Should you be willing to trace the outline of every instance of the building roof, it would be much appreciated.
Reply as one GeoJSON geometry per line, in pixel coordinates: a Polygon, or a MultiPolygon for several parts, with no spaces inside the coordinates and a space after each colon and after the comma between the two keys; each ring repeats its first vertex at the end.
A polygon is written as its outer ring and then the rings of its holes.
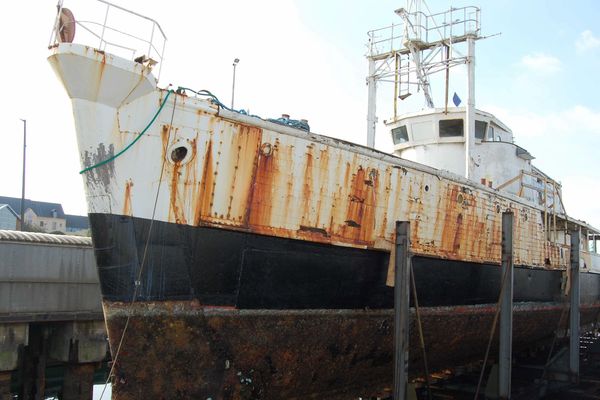
{"type": "MultiPolygon", "coordinates": [[[[53,211],[56,211],[56,218],[66,218],[61,203],[51,203],[47,202],[35,201],[28,199],[24,199],[24,207],[26,211],[29,207],[38,217],[53,217],[53,211]]],[[[0,196],[0,204],[7,204],[11,207],[13,211],[20,215],[21,209],[21,198],[17,198],[11,197],[0,196]]]]}
{"type": "Polygon", "coordinates": [[[49,233],[26,232],[7,230],[0,230],[0,242],[29,242],[40,243],[59,244],[85,246],[91,246],[92,244],[91,238],[79,236],[48,234],[49,233]]]}
{"type": "Polygon", "coordinates": [[[15,216],[18,220],[20,219],[20,215],[16,212],[13,209],[9,204],[1,204],[0,202],[0,210],[5,209],[6,209],[15,216]]]}
{"type": "Polygon", "coordinates": [[[89,220],[87,216],[75,215],[65,214],[66,220],[66,227],[69,229],[73,229],[82,230],[89,229],[89,220]]]}

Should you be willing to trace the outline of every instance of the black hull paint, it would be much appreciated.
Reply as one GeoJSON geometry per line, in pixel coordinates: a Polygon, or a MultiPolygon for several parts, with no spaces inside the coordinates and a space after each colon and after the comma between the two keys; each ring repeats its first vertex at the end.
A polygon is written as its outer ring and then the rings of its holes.
{"type": "MultiPolygon", "coordinates": [[[[107,214],[90,214],[90,218],[103,297],[107,301],[131,301],[147,242],[147,248],[137,301],[197,300],[203,305],[236,307],[240,309],[384,309],[393,307],[393,289],[385,285],[389,254],[385,252],[342,247],[215,228],[197,227],[154,221],[149,238],[150,220],[107,214]]],[[[497,301],[500,284],[500,268],[496,266],[427,258],[414,256],[413,263],[420,304],[427,307],[493,303],[497,301]]],[[[515,301],[547,302],[560,300],[562,273],[557,271],[525,268],[521,266],[515,269],[515,301]]],[[[582,274],[582,303],[597,301],[600,288],[600,276],[593,274],[582,274]]]]}

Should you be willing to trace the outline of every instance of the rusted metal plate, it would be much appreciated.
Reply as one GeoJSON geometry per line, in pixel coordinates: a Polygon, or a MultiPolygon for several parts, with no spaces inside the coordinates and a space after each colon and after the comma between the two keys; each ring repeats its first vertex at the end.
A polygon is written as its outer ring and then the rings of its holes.
{"type": "MultiPolygon", "coordinates": [[[[113,381],[113,398],[117,400],[146,398],[251,399],[345,399],[382,393],[391,386],[393,374],[393,310],[240,310],[221,308],[204,308],[195,302],[125,303],[104,303],[113,358],[126,320],[130,316],[129,325],[118,360],[113,381]]],[[[494,305],[420,309],[430,370],[434,371],[483,358],[496,309],[494,305]]],[[[513,341],[515,351],[537,342],[551,339],[564,307],[558,304],[522,303],[515,306],[513,341]]],[[[415,322],[412,317],[409,373],[413,376],[421,373],[422,365],[415,322]]],[[[600,305],[582,308],[582,325],[597,321],[600,305]]]]}
{"type": "Polygon", "coordinates": [[[566,249],[548,242],[542,214],[547,211],[534,203],[446,172],[440,171],[361,146],[298,130],[222,109],[209,101],[173,92],[156,88],[149,68],[78,45],[62,43],[54,48],[50,59],[72,99],[83,167],[87,167],[128,150],[114,160],[85,173],[89,211],[97,213],[115,213],[194,226],[204,225],[351,247],[392,251],[394,221],[411,220],[411,250],[418,255],[471,262],[500,264],[500,213],[511,209],[515,214],[515,264],[538,268],[565,268],[569,261],[566,249]],[[186,147],[187,157],[173,162],[172,153],[179,147],[186,147]],[[143,131],[145,136],[132,147],[127,148],[143,131]]]}
{"type": "MultiPolygon", "coordinates": [[[[550,246],[545,239],[539,210],[504,197],[492,190],[449,178],[449,174],[419,170],[399,159],[390,160],[362,154],[347,144],[336,146],[316,135],[289,135],[260,126],[253,127],[200,110],[195,110],[196,119],[185,118],[198,106],[192,99],[183,98],[185,113],[175,110],[174,119],[178,124],[171,141],[180,140],[184,130],[192,130],[196,133],[190,144],[195,154],[187,164],[167,163],[163,179],[170,187],[168,221],[193,225],[214,225],[247,230],[258,233],[346,246],[391,250],[393,241],[393,223],[397,220],[412,221],[412,249],[415,254],[473,262],[500,263],[501,211],[513,210],[517,216],[515,224],[515,263],[535,267],[563,268],[568,261],[556,246],[550,246]]],[[[166,151],[161,151],[163,157],[169,157],[166,151]]]]}
{"type": "MultiPolygon", "coordinates": [[[[221,110],[207,102],[180,94],[172,93],[154,124],[137,144],[112,162],[87,173],[90,209],[96,212],[120,212],[125,215],[195,226],[211,226],[323,243],[392,251],[394,221],[411,220],[411,249],[416,255],[500,265],[501,213],[511,209],[515,214],[515,264],[543,268],[566,268],[569,254],[546,240],[541,210],[534,205],[443,171],[439,171],[369,149],[221,110]],[[185,147],[186,156],[173,162],[173,151],[185,147]]],[[[166,92],[158,90],[120,107],[116,113],[105,109],[104,135],[95,128],[93,136],[84,139],[91,162],[116,153],[137,137],[147,121],[164,101],[166,92]]],[[[94,111],[81,109],[75,105],[81,115],[94,111]]]]}

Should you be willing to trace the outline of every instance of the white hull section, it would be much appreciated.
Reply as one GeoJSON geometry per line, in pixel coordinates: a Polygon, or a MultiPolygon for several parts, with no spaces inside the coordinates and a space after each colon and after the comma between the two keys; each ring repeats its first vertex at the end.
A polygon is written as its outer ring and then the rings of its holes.
{"type": "MultiPolygon", "coordinates": [[[[515,215],[515,264],[543,268],[565,268],[569,261],[568,238],[563,228],[554,236],[560,240],[548,241],[541,207],[522,198],[505,194],[447,172],[441,171],[356,145],[309,133],[220,109],[208,101],[173,93],[158,89],[148,68],[140,64],[104,55],[87,47],[73,44],[58,44],[49,60],[72,98],[82,164],[86,168],[112,157],[126,148],[149,126],[142,138],[114,160],[84,173],[90,213],[116,214],[196,226],[209,226],[352,247],[392,250],[395,220],[411,220],[411,247],[416,254],[440,258],[500,264],[501,214],[510,209],[515,215]]],[[[563,227],[576,221],[564,217],[563,227]]]]}

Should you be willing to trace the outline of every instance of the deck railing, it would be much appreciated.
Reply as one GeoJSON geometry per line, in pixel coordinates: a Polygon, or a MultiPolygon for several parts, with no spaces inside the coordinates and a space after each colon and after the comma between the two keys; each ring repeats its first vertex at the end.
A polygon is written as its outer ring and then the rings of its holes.
{"type": "Polygon", "coordinates": [[[151,60],[152,64],[158,63],[158,69],[157,78],[159,78],[167,39],[165,34],[158,22],[153,19],[104,0],[97,0],[92,10],[82,9],[82,16],[77,15],[74,10],[75,17],[71,20],[65,17],[62,0],[58,4],[58,10],[50,41],[50,47],[61,42],[61,29],[75,29],[75,41],[128,59],[151,60]]]}
{"type": "Polygon", "coordinates": [[[472,6],[458,8],[453,8],[444,12],[429,15],[419,11],[410,13],[406,12],[402,9],[396,11],[398,15],[405,13],[406,19],[401,23],[374,30],[368,32],[369,40],[369,56],[373,57],[403,49],[407,41],[418,42],[430,44],[440,41],[448,41],[459,40],[470,35],[477,37],[481,33],[480,18],[480,9],[472,6]]]}

